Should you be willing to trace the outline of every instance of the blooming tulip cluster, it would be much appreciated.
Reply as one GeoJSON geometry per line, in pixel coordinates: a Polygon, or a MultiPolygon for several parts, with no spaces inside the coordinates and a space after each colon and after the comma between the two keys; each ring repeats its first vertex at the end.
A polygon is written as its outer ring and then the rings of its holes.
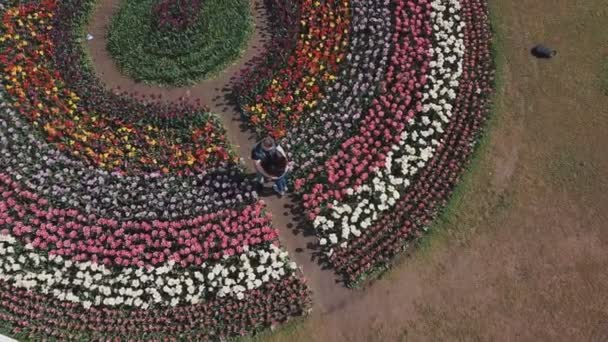
{"type": "MultiPolygon", "coordinates": [[[[166,306],[175,307],[195,305],[229,297],[249,302],[252,295],[263,296],[277,304],[289,297],[292,304],[257,310],[256,316],[272,314],[272,323],[264,319],[241,322],[242,332],[277,323],[303,313],[308,304],[308,293],[286,253],[276,247],[277,233],[270,225],[270,219],[254,192],[238,193],[242,189],[252,188],[243,177],[222,183],[222,174],[210,174],[199,177],[179,177],[156,175],[130,177],[93,168],[85,168],[82,162],[53,152],[51,144],[36,140],[15,112],[0,99],[0,163],[4,172],[0,177],[0,283],[16,288],[23,288],[65,302],[76,303],[84,308],[115,307],[125,311],[131,307],[154,311],[166,306]],[[127,204],[145,195],[154,200],[154,193],[146,193],[146,187],[168,201],[164,206],[141,208],[154,215],[138,215],[136,206],[127,204]],[[191,192],[179,193],[180,188],[197,190],[197,181],[216,197],[203,194],[196,202],[191,192]],[[223,188],[239,197],[239,201],[225,199],[222,192],[223,188]],[[97,192],[87,192],[90,179],[100,183],[97,192]],[[55,175],[62,174],[75,182],[62,184],[55,175]],[[96,207],[90,205],[80,194],[98,199],[96,207]],[[139,185],[119,187],[130,179],[139,180],[139,185]],[[173,213],[163,213],[172,205],[180,218],[171,219],[173,213]],[[104,182],[117,193],[104,193],[104,182]],[[77,179],[77,174],[94,178],[77,179]],[[72,207],[73,202],[85,208],[72,207]],[[31,140],[31,145],[23,144],[31,140]]],[[[88,337],[87,326],[80,326],[80,333],[88,337]]],[[[215,313],[208,312],[205,322],[214,317],[215,313]]],[[[219,332],[228,335],[230,330],[219,332]]]]}
{"type": "Polygon", "coordinates": [[[287,261],[287,253],[272,245],[268,250],[249,250],[247,246],[239,257],[227,262],[208,265],[204,263],[185,272],[172,261],[157,267],[126,267],[116,271],[94,262],[82,262],[66,259],[58,255],[45,255],[38,252],[32,244],[21,245],[11,234],[1,234],[0,239],[0,268],[2,272],[0,279],[16,287],[51,295],[59,300],[82,304],[84,308],[103,305],[107,306],[134,307],[147,309],[153,306],[176,306],[181,303],[197,304],[212,294],[218,297],[233,296],[244,300],[247,291],[259,288],[262,284],[285,277],[289,271],[297,269],[295,263],[287,261]]]}
{"type": "Polygon", "coordinates": [[[229,151],[224,133],[217,119],[208,113],[186,105],[163,106],[150,110],[150,114],[160,120],[138,120],[146,115],[152,105],[123,105],[129,100],[100,89],[90,76],[78,76],[85,69],[81,49],[76,43],[76,28],[68,22],[61,20],[62,16],[73,16],[72,12],[65,14],[57,8],[56,0],[45,0],[40,5],[28,4],[5,11],[2,16],[3,34],[0,43],[0,58],[2,70],[6,76],[2,80],[3,87],[14,100],[13,106],[61,150],[70,152],[74,157],[83,158],[96,166],[128,172],[157,170],[167,173],[171,170],[186,172],[220,166],[234,162],[235,158],[229,151]],[[179,118],[172,118],[174,110],[185,113],[179,118]],[[106,108],[115,113],[105,114],[106,108]],[[131,110],[137,112],[123,114],[131,110]]]}
{"type": "Polygon", "coordinates": [[[350,25],[350,0],[330,0],[321,2],[316,0],[306,0],[301,4],[300,31],[293,54],[288,57],[286,65],[276,72],[269,82],[269,86],[262,92],[249,94],[250,102],[244,108],[244,115],[248,117],[248,122],[259,132],[268,132],[277,138],[283,137],[286,133],[288,127],[296,123],[305,111],[316,107],[319,101],[323,98],[322,87],[336,79],[339,66],[344,59],[344,51],[348,44],[350,25]]]}
{"type": "Polygon", "coordinates": [[[91,167],[82,161],[72,159],[58,152],[52,145],[40,140],[32,129],[18,115],[4,103],[0,103],[0,160],[4,172],[8,173],[16,180],[25,179],[23,188],[44,196],[56,207],[72,207],[86,214],[105,216],[110,214],[117,219],[183,219],[198,214],[210,213],[226,207],[235,207],[245,205],[258,198],[250,183],[244,179],[237,170],[216,171],[189,176],[165,176],[160,173],[125,175],[91,167]]]}
{"type": "Polygon", "coordinates": [[[243,246],[255,246],[277,239],[276,231],[271,228],[269,217],[264,213],[261,201],[238,210],[227,209],[209,214],[195,216],[186,220],[168,221],[117,220],[116,218],[100,218],[93,214],[85,215],[74,209],[56,209],[48,206],[48,201],[29,191],[22,190],[19,184],[0,172],[0,223],[9,223],[13,226],[11,231],[5,231],[32,243],[35,248],[47,251],[51,254],[70,256],[77,261],[89,260],[109,266],[155,266],[169,260],[180,263],[183,268],[212,260],[218,260],[243,253],[243,246]]]}
{"type": "MultiPolygon", "coordinates": [[[[315,108],[307,108],[294,120],[290,120],[284,142],[298,166],[294,183],[307,217],[315,229],[324,258],[350,284],[355,283],[377,268],[385,266],[432,222],[433,217],[446,201],[473,147],[488,110],[488,98],[492,91],[491,37],[485,1],[479,0],[441,0],[397,1],[351,1],[351,18],[350,45],[340,71],[330,83],[324,83],[319,92],[323,95],[315,108]]],[[[272,132],[269,126],[263,133],[272,132]]],[[[280,107],[268,113],[281,111],[280,107]]]]}
{"type": "Polygon", "coordinates": [[[487,114],[489,106],[488,96],[492,91],[493,75],[490,48],[491,37],[488,25],[488,18],[484,1],[474,1],[461,1],[460,17],[464,25],[462,29],[463,35],[464,54],[462,58],[462,71],[451,111],[451,120],[441,127],[444,131],[440,144],[434,149],[432,157],[421,166],[411,181],[409,187],[405,189],[390,211],[385,212],[370,226],[362,231],[361,237],[350,241],[345,248],[338,248],[328,259],[338,272],[344,275],[347,281],[355,282],[376,267],[385,265],[413,239],[419,237],[448,199],[451,191],[462,173],[487,114]],[[368,251],[365,255],[355,254],[358,249],[368,251]]]}
{"type": "Polygon", "coordinates": [[[268,15],[267,24],[271,37],[264,43],[264,49],[265,53],[253,58],[250,62],[250,66],[243,69],[235,80],[232,89],[232,94],[240,108],[244,109],[243,114],[243,118],[247,120],[248,117],[246,108],[251,106],[254,101],[261,100],[260,94],[266,91],[266,88],[277,71],[284,67],[297,42],[297,38],[299,33],[300,6],[298,1],[288,0],[265,0],[266,11],[268,15]]]}
{"type": "Polygon", "coordinates": [[[285,140],[288,150],[292,154],[292,158],[298,165],[296,176],[305,176],[314,166],[318,166],[330,153],[338,148],[341,141],[355,130],[364,110],[379,90],[384,79],[388,61],[392,31],[390,1],[352,0],[352,37],[349,51],[345,58],[344,64],[335,84],[325,90],[326,96],[315,110],[303,117],[301,124],[292,126],[285,140]]]}
{"type": "Polygon", "coordinates": [[[225,340],[233,336],[241,336],[249,332],[275,326],[290,317],[302,314],[302,307],[308,305],[307,298],[308,290],[297,278],[289,277],[276,282],[265,283],[260,288],[249,291],[248,296],[241,300],[235,297],[228,297],[210,299],[198,304],[154,309],[128,309],[92,306],[87,309],[78,303],[73,303],[21,288],[16,288],[4,282],[0,282],[0,319],[4,325],[11,327],[11,332],[20,339],[39,340],[42,335],[46,338],[64,341],[87,340],[99,341],[116,340],[171,341],[185,340],[202,341],[216,341],[225,340]]]}
{"type": "MultiPolygon", "coordinates": [[[[316,193],[311,194],[312,200],[319,195],[330,194],[329,199],[333,199],[329,214],[316,216],[314,226],[321,231],[329,231],[338,226],[341,233],[334,240],[348,240],[351,233],[356,236],[360,235],[359,229],[369,227],[385,211],[390,209],[399,200],[401,188],[406,189],[410,184],[411,180],[433,155],[443,132],[443,125],[449,122],[452,115],[453,100],[457,97],[453,88],[458,87],[458,81],[462,71],[463,43],[460,32],[463,26],[457,24],[452,20],[444,20],[449,8],[455,8],[454,14],[458,15],[459,4],[455,3],[455,7],[443,6],[437,1],[431,4],[435,14],[432,20],[435,42],[442,42],[443,37],[450,37],[440,49],[432,48],[428,50],[431,58],[429,76],[424,83],[422,99],[416,104],[421,113],[408,118],[408,128],[393,135],[371,137],[367,133],[378,126],[372,123],[361,128],[363,134],[354,137],[349,147],[361,142],[383,149],[377,156],[369,155],[362,161],[355,152],[358,148],[342,151],[343,155],[354,155],[353,159],[344,163],[341,157],[332,159],[325,165],[330,167],[328,174],[329,185],[324,188],[329,188],[345,173],[341,170],[354,170],[353,177],[337,182],[338,196],[331,196],[337,192],[314,187],[316,193]],[[394,136],[399,138],[388,150],[386,144],[394,136]],[[348,180],[354,180],[354,186],[349,186],[348,180]],[[366,182],[368,172],[370,182],[366,182]]],[[[407,97],[405,103],[407,107],[407,97]]]]}

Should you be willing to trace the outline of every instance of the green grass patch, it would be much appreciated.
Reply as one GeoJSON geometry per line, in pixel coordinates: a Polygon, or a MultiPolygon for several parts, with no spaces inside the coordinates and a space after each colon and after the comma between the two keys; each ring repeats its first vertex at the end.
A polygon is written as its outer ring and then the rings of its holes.
{"type": "Polygon", "coordinates": [[[607,61],[606,59],[601,67],[599,78],[600,86],[600,88],[604,95],[608,96],[608,58],[607,61]]]}
{"type": "Polygon", "coordinates": [[[118,12],[112,19],[109,27],[107,48],[123,72],[134,80],[166,86],[185,86],[215,75],[241,55],[253,30],[252,10],[250,0],[204,0],[197,22],[187,30],[181,33],[159,33],[155,27],[153,9],[158,0],[125,0],[118,12]]]}

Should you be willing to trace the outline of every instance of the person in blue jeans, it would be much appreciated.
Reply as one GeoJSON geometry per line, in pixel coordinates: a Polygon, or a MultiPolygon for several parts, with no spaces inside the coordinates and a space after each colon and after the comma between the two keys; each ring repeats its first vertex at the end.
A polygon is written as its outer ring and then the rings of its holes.
{"type": "Polygon", "coordinates": [[[256,178],[261,188],[267,179],[274,181],[273,189],[279,196],[283,196],[287,191],[287,174],[289,163],[287,157],[287,155],[282,147],[277,144],[274,138],[267,136],[259,142],[255,144],[252,150],[251,155],[257,174],[256,178]]]}

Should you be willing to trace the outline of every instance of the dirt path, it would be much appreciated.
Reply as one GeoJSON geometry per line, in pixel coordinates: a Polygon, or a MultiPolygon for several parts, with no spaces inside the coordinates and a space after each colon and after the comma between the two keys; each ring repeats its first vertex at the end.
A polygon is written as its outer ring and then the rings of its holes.
{"type": "MultiPolygon", "coordinates": [[[[230,89],[230,84],[234,77],[250,60],[263,51],[265,42],[268,37],[266,15],[262,0],[252,0],[254,11],[255,30],[243,55],[215,78],[203,81],[192,87],[172,88],[163,88],[136,82],[122,74],[107,51],[105,38],[109,22],[122,0],[100,0],[89,26],[89,31],[95,38],[87,43],[96,73],[109,89],[120,89],[145,95],[162,95],[165,100],[176,100],[183,98],[194,100],[199,99],[220,117],[227,131],[228,137],[232,143],[237,145],[237,150],[252,173],[253,171],[249,162],[250,148],[255,143],[254,138],[247,130],[241,127],[242,122],[236,108],[228,103],[226,97],[230,89]]],[[[352,302],[359,292],[348,290],[336,281],[336,277],[332,271],[322,269],[315,261],[309,248],[314,242],[312,234],[298,230],[298,225],[292,212],[293,204],[289,198],[281,199],[271,194],[263,198],[273,216],[273,224],[279,230],[281,242],[301,268],[313,293],[314,312],[326,313],[343,307],[346,303],[352,302]]]]}

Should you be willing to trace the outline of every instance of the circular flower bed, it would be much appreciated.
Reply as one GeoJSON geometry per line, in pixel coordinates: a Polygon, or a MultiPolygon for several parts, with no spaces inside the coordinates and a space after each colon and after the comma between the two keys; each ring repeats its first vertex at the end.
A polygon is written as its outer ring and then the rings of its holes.
{"type": "MultiPolygon", "coordinates": [[[[19,338],[73,340],[137,339],[148,340],[222,340],[273,326],[308,311],[310,295],[296,267],[280,247],[268,213],[242,170],[217,118],[199,105],[135,100],[127,94],[116,95],[103,88],[90,69],[81,45],[82,28],[96,1],[90,0],[9,1],[0,7],[0,68],[3,72],[0,93],[0,313],[2,329],[19,338]]],[[[487,116],[493,80],[491,40],[485,0],[266,0],[272,37],[264,55],[254,60],[234,89],[245,119],[261,135],[269,133],[282,140],[296,165],[293,184],[308,221],[314,227],[322,257],[351,287],[388,266],[395,256],[426,231],[448,199],[464,169],[487,116]]],[[[129,4],[147,3],[148,29],[166,37],[196,30],[212,1],[137,0],[129,4]],[[202,10],[183,13],[182,3],[202,10]]],[[[158,39],[160,45],[179,41],[158,39]]]]}
{"type": "Polygon", "coordinates": [[[251,7],[249,0],[130,0],[123,2],[118,12],[112,19],[108,34],[108,49],[120,67],[127,75],[136,80],[164,85],[177,86],[189,84],[218,72],[237,58],[244,48],[252,30],[251,7]]]}

